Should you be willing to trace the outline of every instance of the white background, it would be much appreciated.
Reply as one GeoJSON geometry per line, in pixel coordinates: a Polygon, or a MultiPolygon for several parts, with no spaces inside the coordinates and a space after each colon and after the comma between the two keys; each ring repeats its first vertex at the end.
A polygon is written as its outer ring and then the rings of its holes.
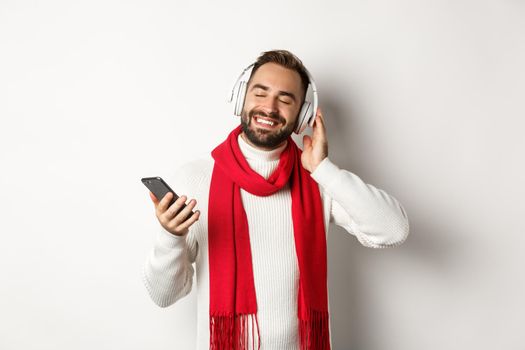
{"type": "Polygon", "coordinates": [[[524,230],[525,28],[525,2],[519,0],[479,1],[237,1],[0,1],[0,349],[192,349],[196,333],[196,300],[194,292],[168,309],[154,306],[141,282],[140,273],[159,226],[141,176],[169,176],[179,164],[212,150],[238,122],[226,101],[237,75],[264,50],[286,48],[298,55],[316,78],[328,130],[330,157],[337,164],[399,199],[409,214],[410,236],[403,246],[385,250],[366,249],[343,230],[333,226],[329,236],[329,269],[333,349],[382,350],[523,349],[525,316],[524,230]]]}

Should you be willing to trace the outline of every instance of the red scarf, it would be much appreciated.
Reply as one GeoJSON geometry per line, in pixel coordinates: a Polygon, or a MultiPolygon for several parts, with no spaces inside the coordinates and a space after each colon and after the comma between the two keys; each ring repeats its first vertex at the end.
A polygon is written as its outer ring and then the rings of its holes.
{"type": "Polygon", "coordinates": [[[330,350],[328,305],[327,294],[327,265],[326,242],[322,203],[318,186],[301,164],[301,151],[292,139],[288,139],[287,145],[281,154],[278,166],[267,180],[250,168],[238,145],[238,136],[241,131],[240,125],[230,133],[226,140],[211,152],[215,162],[212,175],[209,197],[208,232],[210,279],[210,350],[242,350],[260,348],[260,337],[257,319],[257,305],[253,274],[248,222],[242,203],[240,188],[257,196],[268,196],[278,191],[289,181],[292,201],[292,217],[296,250],[300,275],[298,298],[298,311],[300,346],[301,350],[330,350]],[[257,345],[255,338],[257,333],[257,345]]]}

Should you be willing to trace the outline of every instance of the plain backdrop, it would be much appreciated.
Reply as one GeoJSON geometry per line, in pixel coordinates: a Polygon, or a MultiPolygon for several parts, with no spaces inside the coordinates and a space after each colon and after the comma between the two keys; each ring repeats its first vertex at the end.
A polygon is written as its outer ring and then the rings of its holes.
{"type": "Polygon", "coordinates": [[[329,235],[329,272],[333,348],[355,350],[525,349],[525,293],[524,155],[525,145],[525,2],[519,0],[469,1],[198,1],[0,1],[0,344],[1,350],[124,349],[193,349],[196,335],[196,298],[194,292],[165,310],[152,303],[141,281],[141,270],[159,227],[141,176],[169,176],[180,164],[211,151],[238,122],[226,101],[236,78],[263,50],[286,48],[299,56],[315,77],[328,130],[330,159],[398,199],[409,213],[410,237],[401,247],[377,250],[366,248],[344,230],[333,226],[329,235]]]}

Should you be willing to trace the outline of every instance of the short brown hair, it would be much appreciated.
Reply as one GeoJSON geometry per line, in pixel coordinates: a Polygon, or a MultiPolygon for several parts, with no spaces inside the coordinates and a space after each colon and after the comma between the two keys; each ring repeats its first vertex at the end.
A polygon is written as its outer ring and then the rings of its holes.
{"type": "Polygon", "coordinates": [[[289,69],[296,71],[300,75],[304,92],[303,101],[308,89],[309,82],[309,78],[306,69],[303,64],[301,60],[296,56],[290,52],[286,50],[272,50],[264,52],[259,56],[254,64],[251,75],[249,81],[250,81],[257,69],[264,64],[269,63],[275,63],[289,69]]]}

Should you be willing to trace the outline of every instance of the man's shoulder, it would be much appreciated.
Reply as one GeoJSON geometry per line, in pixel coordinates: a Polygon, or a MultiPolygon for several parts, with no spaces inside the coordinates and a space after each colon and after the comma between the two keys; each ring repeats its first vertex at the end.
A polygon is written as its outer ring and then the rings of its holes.
{"type": "Polygon", "coordinates": [[[193,174],[197,175],[202,174],[211,173],[213,167],[214,161],[210,154],[207,156],[201,156],[198,158],[186,162],[182,164],[177,168],[177,172],[189,175],[193,174]]]}
{"type": "Polygon", "coordinates": [[[183,163],[176,168],[169,178],[169,183],[172,183],[174,191],[180,191],[193,192],[210,181],[211,175],[213,168],[213,158],[211,156],[203,156],[183,163]]]}

